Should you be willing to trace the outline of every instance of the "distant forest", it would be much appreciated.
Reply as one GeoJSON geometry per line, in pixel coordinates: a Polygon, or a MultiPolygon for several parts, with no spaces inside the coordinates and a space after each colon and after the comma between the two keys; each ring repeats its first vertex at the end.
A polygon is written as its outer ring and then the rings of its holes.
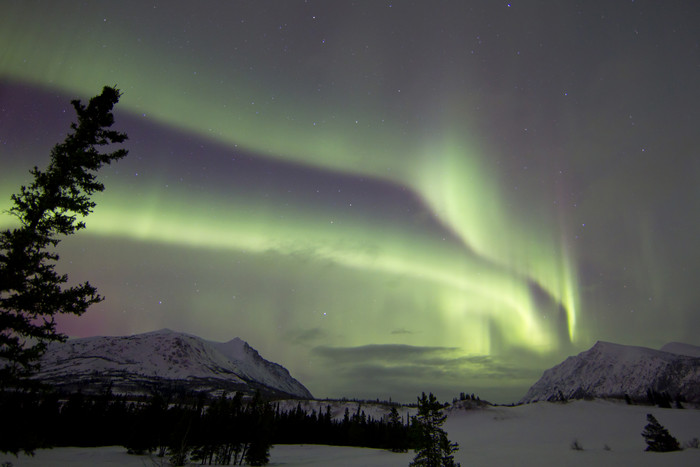
{"type": "Polygon", "coordinates": [[[366,415],[360,406],[353,414],[347,408],[342,419],[333,420],[330,401],[323,413],[307,412],[299,404],[296,409],[284,411],[274,402],[263,400],[259,393],[251,398],[245,398],[240,394],[212,399],[203,394],[180,396],[158,394],[139,400],[109,393],[98,395],[71,394],[64,396],[54,393],[0,392],[0,413],[4,414],[0,428],[0,451],[15,453],[43,448],[69,446],[90,447],[116,445],[124,446],[131,454],[152,454],[166,458],[175,465],[193,462],[209,465],[239,465],[245,462],[251,465],[263,465],[268,462],[270,446],[274,444],[319,444],[368,447],[403,452],[415,447],[418,428],[414,420],[403,420],[394,405],[386,419],[378,420],[366,415]]]}

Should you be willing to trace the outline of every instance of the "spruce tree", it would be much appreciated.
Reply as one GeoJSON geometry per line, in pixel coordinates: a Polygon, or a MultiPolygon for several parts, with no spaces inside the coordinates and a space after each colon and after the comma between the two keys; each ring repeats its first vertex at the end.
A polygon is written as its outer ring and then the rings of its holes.
{"type": "Polygon", "coordinates": [[[647,421],[649,422],[645,427],[642,435],[645,439],[647,446],[646,451],[665,452],[681,450],[680,444],[677,439],[670,435],[667,429],[660,424],[652,414],[647,414],[647,421]]]}
{"type": "Polygon", "coordinates": [[[252,466],[261,466],[269,463],[270,449],[272,445],[270,440],[272,428],[273,414],[269,403],[263,401],[260,391],[256,392],[248,407],[251,426],[247,428],[249,432],[249,443],[244,457],[247,463],[252,466]]]}
{"type": "Polygon", "coordinates": [[[101,94],[92,98],[86,108],[78,99],[72,101],[79,122],[71,124],[72,131],[63,142],[53,147],[48,168],[44,172],[35,167],[30,172],[34,178],[33,184],[21,187],[19,193],[12,195],[13,207],[8,211],[19,220],[19,227],[0,232],[0,388],[16,383],[37,368],[37,361],[50,341],[64,341],[66,337],[56,330],[55,315],[60,314],[82,315],[89,306],[102,300],[95,288],[87,282],[70,287],[63,287],[68,280],[67,275],[59,275],[54,269],[58,256],[55,251],[61,236],[70,235],[86,226],[81,219],[89,214],[95,206],[89,196],[104,189],[104,185],[97,181],[95,173],[103,166],[124,157],[128,152],[122,148],[109,152],[100,152],[99,147],[124,142],[127,138],[126,134],[108,129],[114,122],[112,108],[119,101],[120,93],[116,88],[104,87],[101,94]]]}
{"type": "Polygon", "coordinates": [[[441,427],[447,417],[442,413],[443,405],[437,401],[436,397],[431,393],[427,396],[424,392],[418,400],[418,413],[415,418],[418,428],[417,452],[410,466],[433,467],[459,467],[460,463],[455,463],[453,454],[458,450],[458,444],[450,441],[445,432],[441,427]]]}
{"type": "Polygon", "coordinates": [[[395,406],[392,406],[388,417],[387,438],[387,444],[392,452],[406,452],[408,449],[408,440],[406,435],[406,431],[399,413],[395,406]]]}

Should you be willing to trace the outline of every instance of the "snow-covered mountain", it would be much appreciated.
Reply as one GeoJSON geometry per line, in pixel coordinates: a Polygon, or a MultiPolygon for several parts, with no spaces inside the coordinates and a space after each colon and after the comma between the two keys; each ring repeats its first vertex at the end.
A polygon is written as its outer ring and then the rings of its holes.
{"type": "Polygon", "coordinates": [[[281,365],[266,360],[254,349],[238,337],[225,343],[210,342],[195,336],[164,329],[159,331],[129,336],[107,337],[95,337],[71,339],[64,343],[51,343],[41,361],[41,370],[35,378],[63,389],[102,390],[110,386],[114,392],[142,393],[157,389],[187,390],[202,391],[213,393],[219,391],[252,393],[257,390],[269,395],[313,398],[310,392],[281,365]]]}
{"type": "Polygon", "coordinates": [[[629,397],[634,400],[646,400],[649,389],[660,394],[665,393],[675,400],[680,396],[691,402],[700,403],[700,358],[692,355],[700,355],[700,348],[685,344],[670,344],[664,347],[668,351],[609,343],[599,341],[590,349],[567,359],[559,365],[545,371],[542,377],[529,390],[520,403],[586,398],[585,397],[629,397]]]}
{"type": "Polygon", "coordinates": [[[700,346],[696,346],[688,344],[676,342],[672,342],[665,345],[660,349],[662,351],[680,355],[682,355],[700,358],[700,346]]]}

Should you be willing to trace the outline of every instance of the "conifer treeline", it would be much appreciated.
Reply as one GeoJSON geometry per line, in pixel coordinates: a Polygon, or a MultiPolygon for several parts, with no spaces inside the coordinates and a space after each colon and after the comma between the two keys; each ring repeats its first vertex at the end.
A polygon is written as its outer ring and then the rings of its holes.
{"type": "Polygon", "coordinates": [[[343,419],[332,418],[330,402],[321,413],[305,411],[300,404],[294,410],[284,411],[274,402],[264,402],[259,394],[246,402],[239,392],[232,397],[209,399],[204,395],[175,398],[159,394],[141,401],[134,401],[109,393],[97,396],[89,396],[78,393],[62,398],[55,394],[2,393],[0,397],[0,412],[5,420],[0,425],[0,451],[15,453],[42,448],[64,446],[94,446],[123,445],[133,454],[153,453],[160,456],[166,456],[176,465],[191,461],[205,464],[234,465],[245,461],[252,466],[268,463],[270,446],[274,444],[320,444],[357,446],[406,451],[414,445],[416,427],[402,420],[394,406],[387,419],[379,420],[367,415],[360,407],[352,413],[346,408],[343,419]]]}

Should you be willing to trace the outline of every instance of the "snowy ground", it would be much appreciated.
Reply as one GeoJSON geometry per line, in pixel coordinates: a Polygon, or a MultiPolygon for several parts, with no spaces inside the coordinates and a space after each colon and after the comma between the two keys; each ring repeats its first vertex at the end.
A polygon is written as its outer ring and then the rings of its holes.
{"type": "Polygon", "coordinates": [[[540,403],[511,408],[496,407],[481,411],[454,413],[445,424],[451,439],[460,442],[460,450],[456,458],[465,466],[496,465],[525,466],[559,465],[574,466],[677,466],[700,466],[700,449],[691,449],[674,453],[652,453],[644,451],[646,445],[641,433],[646,423],[646,413],[652,413],[682,444],[695,437],[700,438],[700,410],[662,409],[601,401],[578,401],[565,404],[540,403]],[[571,444],[576,439],[584,451],[571,450],[571,444]]]}
{"type": "MultiPolygon", "coordinates": [[[[700,449],[689,449],[674,453],[651,453],[643,451],[646,445],[640,434],[646,424],[646,413],[652,413],[682,444],[694,438],[700,438],[700,410],[662,409],[601,401],[580,401],[564,404],[540,403],[517,407],[493,407],[481,410],[451,412],[445,426],[451,439],[461,445],[455,458],[465,466],[524,466],[565,465],[571,467],[582,466],[696,466],[700,465],[700,449]],[[570,446],[575,439],[583,447],[583,451],[572,450],[570,446]]],[[[414,453],[397,454],[386,451],[356,448],[306,445],[279,445],[271,450],[271,465],[342,466],[407,466],[414,453]]],[[[121,446],[91,449],[65,448],[38,451],[34,457],[0,455],[0,463],[8,461],[17,466],[144,466],[162,465],[160,459],[151,460],[147,457],[129,456],[121,446]]]]}

